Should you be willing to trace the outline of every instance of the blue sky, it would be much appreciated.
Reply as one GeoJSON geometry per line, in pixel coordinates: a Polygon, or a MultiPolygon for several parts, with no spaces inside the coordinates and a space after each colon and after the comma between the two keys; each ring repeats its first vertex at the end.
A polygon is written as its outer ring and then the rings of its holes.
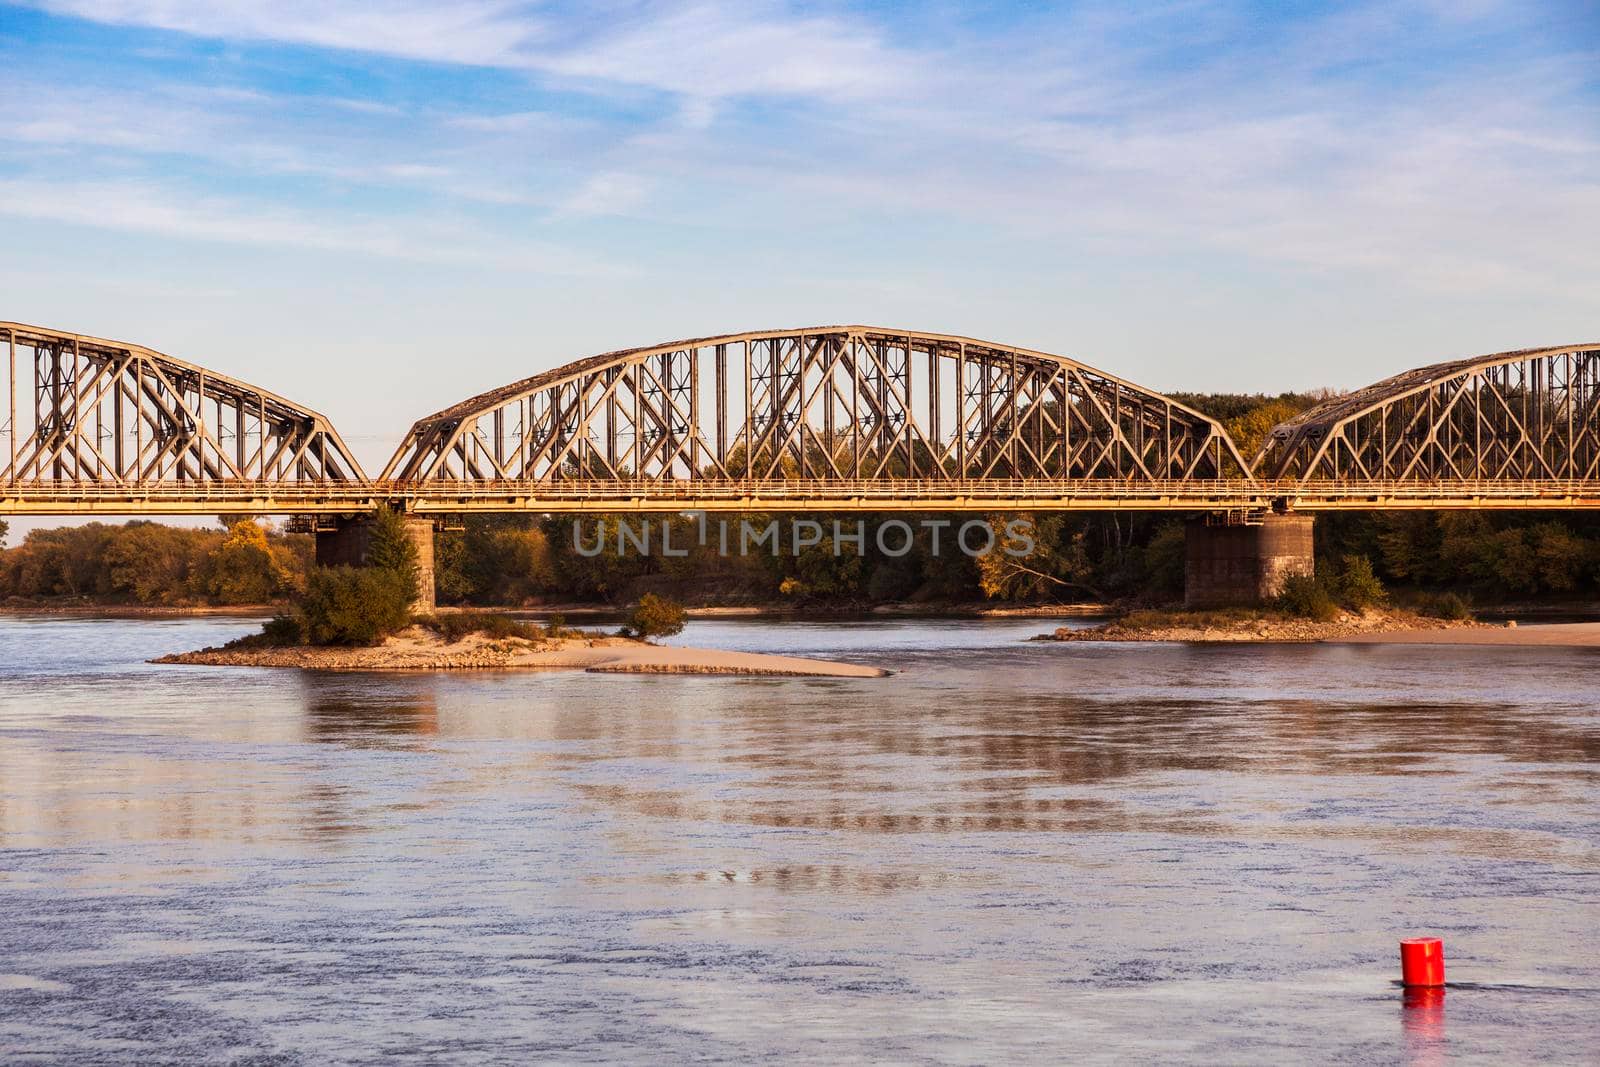
{"type": "Polygon", "coordinates": [[[0,237],[0,317],[137,341],[270,387],[329,413],[375,469],[412,418],[487,387],[599,350],[741,329],[854,321],[962,333],[1069,354],[1158,388],[1264,390],[1361,384],[1407,366],[1464,354],[1600,337],[1600,10],[1593,2],[1507,3],[1483,0],[1345,4],[787,4],[758,0],[652,3],[49,0],[0,8],[0,237]]]}

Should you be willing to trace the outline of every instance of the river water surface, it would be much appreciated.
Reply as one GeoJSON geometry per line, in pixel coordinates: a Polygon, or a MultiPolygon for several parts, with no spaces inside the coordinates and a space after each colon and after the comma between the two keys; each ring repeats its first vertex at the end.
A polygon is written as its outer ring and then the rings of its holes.
{"type": "Polygon", "coordinates": [[[1540,648],[1023,644],[1050,621],[691,622],[684,643],[859,660],[901,672],[883,680],[752,679],[529,673],[367,675],[145,665],[148,656],[216,643],[254,628],[249,620],[0,619],[0,1062],[321,1063],[754,1060],[1295,1062],[1597,1062],[1600,1038],[1600,653],[1540,648]],[[1442,936],[1453,986],[1443,996],[1406,999],[1396,986],[1398,937],[1442,936]]]}

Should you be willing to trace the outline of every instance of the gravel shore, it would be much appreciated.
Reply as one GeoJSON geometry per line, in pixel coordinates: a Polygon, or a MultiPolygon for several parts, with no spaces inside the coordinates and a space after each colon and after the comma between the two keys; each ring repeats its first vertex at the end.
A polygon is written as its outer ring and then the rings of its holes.
{"type": "Polygon", "coordinates": [[[1062,627],[1033,640],[1076,642],[1311,642],[1367,639],[1380,634],[1386,639],[1402,640],[1409,633],[1517,632],[1497,625],[1470,621],[1444,621],[1399,611],[1373,611],[1342,614],[1331,621],[1320,621],[1244,611],[1184,612],[1150,612],[1141,612],[1094,627],[1078,629],[1062,627]]]}

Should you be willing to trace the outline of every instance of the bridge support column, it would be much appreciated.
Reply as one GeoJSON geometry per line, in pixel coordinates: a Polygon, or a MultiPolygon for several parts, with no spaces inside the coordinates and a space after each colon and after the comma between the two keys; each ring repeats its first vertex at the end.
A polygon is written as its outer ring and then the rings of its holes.
{"type": "Polygon", "coordinates": [[[1288,576],[1314,574],[1313,515],[1266,515],[1229,522],[1222,516],[1212,516],[1186,524],[1185,607],[1192,609],[1259,604],[1278,597],[1288,576]]]}
{"type": "MultiPolygon", "coordinates": [[[[331,527],[319,527],[315,534],[315,561],[320,566],[366,566],[371,536],[371,521],[369,516],[362,516],[336,518],[331,527]]],[[[432,520],[407,515],[404,520],[407,533],[417,548],[418,562],[418,596],[413,609],[420,613],[431,613],[436,606],[435,591],[434,527],[432,520]]]]}

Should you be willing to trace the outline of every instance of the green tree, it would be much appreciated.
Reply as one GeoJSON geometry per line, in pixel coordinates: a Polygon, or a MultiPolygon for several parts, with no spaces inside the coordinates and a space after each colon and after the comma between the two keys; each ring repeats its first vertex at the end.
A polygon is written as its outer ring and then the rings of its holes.
{"type": "Polygon", "coordinates": [[[418,551],[401,513],[386,507],[380,507],[373,514],[367,553],[367,564],[370,569],[392,573],[406,593],[406,603],[410,604],[417,599],[419,591],[420,563],[418,551]]]}
{"type": "Polygon", "coordinates": [[[475,590],[473,581],[468,571],[469,559],[465,530],[452,530],[439,533],[435,539],[435,557],[434,561],[436,594],[440,602],[458,604],[472,599],[475,590]]]}
{"type": "Polygon", "coordinates": [[[129,523],[111,537],[102,555],[110,592],[130,596],[140,603],[169,603],[181,598],[186,589],[192,568],[202,557],[193,541],[183,531],[149,522],[129,523]]]}
{"type": "Polygon", "coordinates": [[[1389,596],[1374,572],[1370,559],[1363,555],[1345,555],[1336,583],[1337,594],[1342,602],[1352,609],[1359,610],[1383,605],[1389,596]]]}
{"type": "Polygon", "coordinates": [[[1576,588],[1595,553],[1594,544],[1585,541],[1560,523],[1546,522],[1533,526],[1528,535],[1534,560],[1538,584],[1544,590],[1554,592],[1569,592],[1576,588]]]}
{"type": "Polygon", "coordinates": [[[372,645],[410,624],[410,607],[415,595],[415,579],[408,583],[402,570],[391,568],[341,566],[314,570],[308,578],[306,591],[299,605],[302,632],[313,645],[372,645]]]}
{"type": "Polygon", "coordinates": [[[686,616],[685,610],[680,603],[646,592],[629,616],[628,627],[633,633],[642,638],[663,637],[675,635],[683,629],[686,616]]]}
{"type": "Polygon", "coordinates": [[[1185,528],[1181,522],[1167,521],[1158,526],[1145,548],[1143,558],[1143,590],[1158,596],[1174,596],[1183,593],[1185,581],[1187,542],[1185,528]]]}
{"type": "MultiPolygon", "coordinates": [[[[856,599],[861,595],[863,574],[865,569],[863,556],[854,545],[840,546],[829,536],[825,536],[818,544],[805,546],[791,561],[794,571],[793,577],[784,580],[782,587],[785,594],[800,599],[839,601],[856,599]]],[[[885,564],[880,563],[877,570],[885,570],[885,564]]]]}

